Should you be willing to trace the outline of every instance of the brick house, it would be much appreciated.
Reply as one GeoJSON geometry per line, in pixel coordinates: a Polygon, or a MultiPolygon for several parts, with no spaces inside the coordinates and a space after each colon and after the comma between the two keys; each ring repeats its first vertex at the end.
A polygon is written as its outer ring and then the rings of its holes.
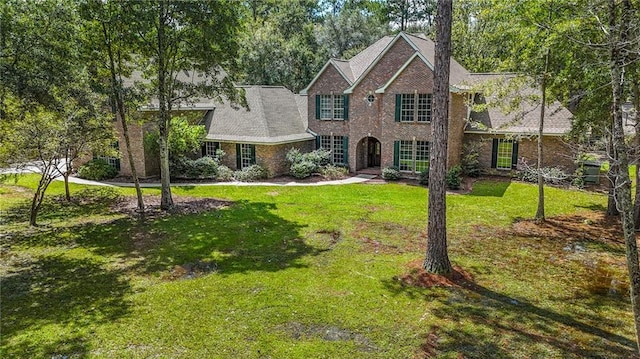
{"type": "MultiPolygon", "coordinates": [[[[433,83],[434,43],[422,35],[413,35],[402,32],[395,36],[386,36],[348,60],[330,59],[302,93],[308,97],[308,130],[316,136],[316,146],[332,150],[334,162],[348,165],[352,171],[393,166],[408,174],[416,174],[428,166],[429,154],[431,110],[433,83]]],[[[509,81],[511,76],[496,74],[472,74],[451,58],[448,160],[449,168],[460,163],[464,144],[477,143],[482,167],[487,170],[512,170],[519,163],[535,163],[538,125],[540,110],[535,104],[523,101],[516,110],[506,114],[492,107],[480,112],[473,112],[469,102],[479,103],[485,99],[477,89],[479,84],[491,80],[509,81]]],[[[571,127],[571,113],[556,102],[547,111],[544,135],[546,166],[560,166],[570,170],[573,166],[570,150],[563,145],[562,137],[571,127]]]]}
{"type": "MultiPolygon", "coordinates": [[[[226,101],[216,101],[209,99],[199,99],[191,103],[179,105],[173,112],[178,113],[188,113],[201,119],[200,123],[205,125],[207,133],[202,145],[202,156],[213,156],[218,149],[222,149],[226,154],[223,158],[223,164],[234,170],[242,169],[254,164],[258,164],[267,170],[271,177],[289,172],[285,157],[289,149],[296,148],[303,152],[311,152],[314,148],[314,136],[307,132],[306,97],[294,94],[289,90],[280,86],[237,86],[244,90],[248,108],[233,105],[226,101]]],[[[128,125],[136,168],[141,178],[159,175],[159,164],[157,154],[146,151],[143,145],[145,133],[155,126],[149,122],[143,125],[136,124],[128,125]]],[[[129,161],[113,158],[104,158],[117,167],[121,175],[131,175],[129,161]]],[[[125,144],[119,120],[114,125],[118,134],[118,144],[125,144]]],[[[150,117],[158,109],[151,105],[141,108],[140,111],[150,117]]],[[[119,146],[122,159],[126,159],[128,155],[125,146],[119,146]]]]}
{"type": "MultiPolygon", "coordinates": [[[[285,157],[288,150],[295,147],[305,153],[319,147],[331,150],[333,163],[347,165],[351,172],[366,170],[376,172],[387,166],[397,166],[405,175],[415,175],[428,167],[429,159],[431,108],[433,83],[434,43],[423,35],[401,34],[384,37],[348,60],[330,59],[299,96],[280,86],[238,86],[245,91],[248,109],[235,107],[226,102],[203,99],[178,106],[175,111],[197,111],[208,132],[202,147],[202,156],[211,155],[219,148],[225,152],[224,164],[235,171],[256,163],[267,169],[272,177],[289,172],[285,157]]],[[[480,164],[485,172],[504,173],[520,166],[537,163],[537,137],[540,106],[534,102],[522,101],[508,112],[503,112],[499,106],[491,105],[482,111],[475,112],[469,104],[492,104],[492,95],[483,95],[482,84],[501,82],[506,85],[517,76],[510,74],[482,74],[470,73],[451,58],[448,152],[448,167],[460,164],[465,145],[478,149],[480,164]]],[[[547,107],[543,137],[545,166],[558,166],[570,172],[575,167],[572,152],[562,141],[562,136],[571,129],[571,113],[556,101],[547,107]]],[[[137,169],[142,177],[159,174],[157,156],[145,152],[142,143],[147,127],[134,125],[130,129],[137,169]]],[[[535,90],[525,85],[514,90],[513,96],[534,94],[535,90]]],[[[121,161],[121,174],[130,175],[128,161],[121,161]]],[[[193,73],[183,72],[184,80],[199,81],[193,73]]],[[[152,107],[141,108],[142,112],[157,111],[152,107]]],[[[126,158],[125,146],[120,146],[122,158],[126,158]]]]}

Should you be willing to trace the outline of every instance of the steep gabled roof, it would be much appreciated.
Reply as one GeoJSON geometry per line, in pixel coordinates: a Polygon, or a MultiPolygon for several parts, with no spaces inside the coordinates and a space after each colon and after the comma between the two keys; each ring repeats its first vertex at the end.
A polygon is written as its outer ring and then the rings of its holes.
{"type": "Polygon", "coordinates": [[[423,61],[423,63],[433,71],[433,66],[419,51],[413,54],[394,75],[381,87],[376,90],[375,93],[384,93],[389,86],[396,80],[413,61],[417,59],[423,61]]]}
{"type": "MultiPolygon", "coordinates": [[[[488,105],[485,111],[478,112],[472,111],[470,115],[470,121],[464,130],[468,133],[492,133],[503,134],[534,135],[538,133],[541,109],[541,105],[536,101],[529,100],[526,98],[537,93],[531,86],[523,85],[513,90],[514,94],[522,98],[517,108],[504,110],[497,106],[488,105]]],[[[571,122],[573,115],[563,106],[557,100],[545,108],[544,135],[553,136],[562,136],[571,130],[571,122]]],[[[482,84],[490,82],[498,84],[502,83],[506,84],[519,76],[515,74],[470,74],[466,82],[470,87],[478,89],[474,100],[476,104],[486,104],[497,101],[493,94],[484,96],[480,93],[482,84]]],[[[509,101],[510,97],[503,100],[509,101]]]]}
{"type": "Polygon", "coordinates": [[[307,96],[296,96],[289,90],[280,86],[243,86],[249,110],[232,106],[227,101],[216,103],[212,115],[207,118],[206,125],[208,132],[206,138],[213,141],[251,143],[256,144],[277,144],[294,142],[313,139],[314,137],[306,132],[305,116],[301,113],[300,108],[306,108],[305,100],[307,96]]]}

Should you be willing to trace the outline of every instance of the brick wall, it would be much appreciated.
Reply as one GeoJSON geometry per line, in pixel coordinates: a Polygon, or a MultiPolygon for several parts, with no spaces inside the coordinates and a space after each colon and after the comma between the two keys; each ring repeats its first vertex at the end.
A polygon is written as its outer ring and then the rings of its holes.
{"type": "MultiPolygon", "coordinates": [[[[543,137],[543,167],[560,167],[568,173],[572,174],[576,167],[574,161],[575,155],[569,146],[564,143],[561,137],[549,136],[543,137]]],[[[493,138],[504,138],[504,136],[497,135],[465,134],[464,141],[465,144],[477,143],[479,146],[479,159],[481,167],[485,170],[491,170],[492,148],[492,142],[493,138]]],[[[524,138],[519,140],[518,157],[518,167],[524,162],[528,165],[533,167],[537,166],[537,139],[535,138],[524,138]]],[[[503,173],[501,170],[495,173],[503,173]]]]}
{"type": "MultiPolygon", "coordinates": [[[[433,93],[433,72],[419,57],[414,59],[386,90],[384,94],[375,94],[375,91],[387,83],[416,51],[402,38],[399,38],[359,84],[355,88],[349,99],[349,121],[328,121],[315,119],[315,94],[340,93],[350,86],[339,73],[331,65],[308,90],[309,127],[312,131],[321,135],[349,136],[349,166],[352,171],[362,169],[366,163],[366,146],[363,141],[368,137],[374,137],[381,142],[381,167],[393,166],[393,147],[396,140],[430,140],[430,123],[403,123],[395,122],[395,95],[399,93],[433,93]],[[374,93],[375,101],[370,105],[365,98],[374,93]]],[[[464,95],[452,94],[450,104],[449,166],[459,163],[462,146],[462,139],[467,110],[464,95]]]]}
{"type": "MultiPolygon", "coordinates": [[[[271,177],[289,173],[289,165],[286,160],[286,153],[292,148],[297,148],[304,153],[313,151],[315,147],[315,140],[308,140],[299,142],[285,144],[271,145],[256,145],[256,163],[267,170],[271,177]]],[[[221,162],[232,170],[237,170],[236,149],[236,143],[226,143],[222,142],[221,149],[226,153],[221,162]]]]}

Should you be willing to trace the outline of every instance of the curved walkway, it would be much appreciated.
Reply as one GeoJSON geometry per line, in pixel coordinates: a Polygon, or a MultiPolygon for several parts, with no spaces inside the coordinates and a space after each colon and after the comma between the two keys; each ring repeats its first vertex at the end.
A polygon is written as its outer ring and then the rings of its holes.
{"type": "MultiPolygon", "coordinates": [[[[361,183],[368,181],[376,177],[372,175],[360,174],[345,179],[329,181],[323,181],[311,183],[297,182],[293,181],[284,183],[278,182],[240,182],[236,181],[230,182],[190,183],[172,183],[172,186],[314,186],[337,185],[361,183]]],[[[108,186],[113,187],[134,187],[134,183],[118,182],[106,182],[92,181],[70,176],[69,179],[69,183],[74,183],[88,185],[108,186]]],[[[161,186],[160,182],[154,182],[150,183],[140,183],[141,188],[156,188],[161,186]]],[[[62,176],[55,179],[58,180],[63,180],[62,176]]]]}

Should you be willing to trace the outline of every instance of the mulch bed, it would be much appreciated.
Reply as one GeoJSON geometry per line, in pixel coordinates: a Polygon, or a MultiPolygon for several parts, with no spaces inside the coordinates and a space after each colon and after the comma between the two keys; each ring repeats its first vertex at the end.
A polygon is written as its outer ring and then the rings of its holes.
{"type": "Polygon", "coordinates": [[[453,266],[453,272],[447,276],[431,273],[428,272],[422,268],[422,260],[415,260],[407,264],[408,272],[396,278],[403,286],[426,288],[439,287],[464,287],[464,286],[474,282],[473,275],[461,267],[456,265],[453,266]]]}
{"type": "MultiPolygon", "coordinates": [[[[212,198],[200,198],[172,195],[174,205],[170,210],[165,211],[160,208],[161,197],[157,195],[143,195],[144,200],[145,210],[144,214],[145,218],[153,218],[160,217],[172,214],[197,214],[223,208],[230,206],[234,202],[212,198]]],[[[113,206],[115,211],[129,215],[131,217],[139,218],[141,214],[137,212],[137,196],[127,196],[113,206]]]]}

